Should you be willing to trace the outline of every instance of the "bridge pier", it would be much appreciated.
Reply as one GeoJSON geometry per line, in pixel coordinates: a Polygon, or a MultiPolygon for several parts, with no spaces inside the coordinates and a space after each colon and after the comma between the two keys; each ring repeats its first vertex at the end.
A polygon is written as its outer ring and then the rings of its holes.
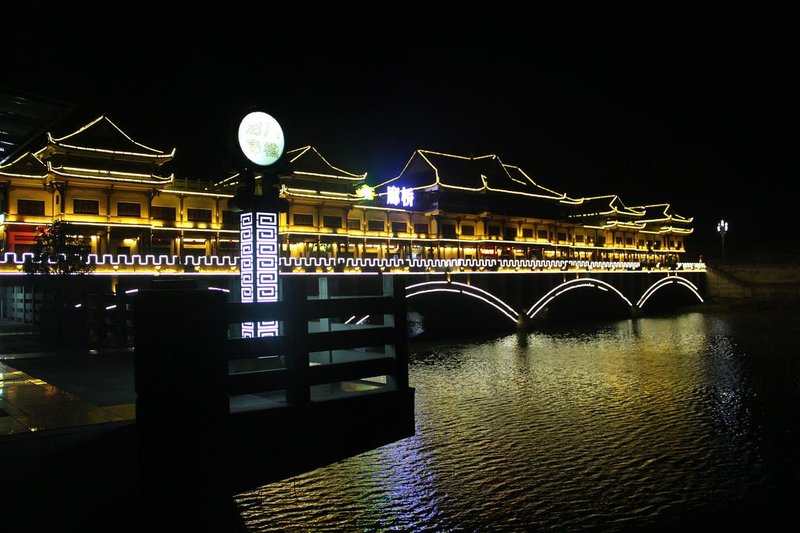
{"type": "Polygon", "coordinates": [[[522,309],[518,311],[519,315],[516,321],[516,327],[517,331],[523,332],[532,329],[533,321],[526,314],[526,309],[522,309]]]}

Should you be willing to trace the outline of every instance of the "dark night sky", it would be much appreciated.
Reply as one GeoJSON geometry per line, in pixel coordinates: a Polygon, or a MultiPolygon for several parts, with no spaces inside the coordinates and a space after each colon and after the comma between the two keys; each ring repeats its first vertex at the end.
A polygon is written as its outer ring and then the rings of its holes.
{"type": "Polygon", "coordinates": [[[59,136],[103,113],[140,143],[178,151],[172,169],[179,176],[218,178],[228,175],[227,136],[231,118],[248,106],[260,106],[282,122],[290,148],[312,144],[337,167],[368,175],[375,183],[396,175],[416,148],[477,155],[496,152],[506,163],[519,165],[540,184],[577,196],[617,193],[627,205],[670,202],[680,214],[694,216],[699,253],[713,254],[720,241],[714,226],[721,217],[730,220],[728,247],[749,238],[776,240],[778,232],[765,232],[757,217],[789,222],[793,197],[788,193],[797,177],[797,148],[788,133],[797,125],[789,111],[797,92],[793,81],[797,60],[796,35],[790,32],[791,13],[780,3],[761,2],[752,4],[680,2],[554,2],[559,8],[533,2],[494,1],[485,5],[458,3],[338,4],[323,9],[307,3],[279,9],[272,2],[258,12],[222,8],[179,13],[159,7],[100,13],[104,20],[78,23],[74,11],[19,27],[20,37],[5,43],[1,85],[76,104],[75,111],[52,131],[59,136]]]}

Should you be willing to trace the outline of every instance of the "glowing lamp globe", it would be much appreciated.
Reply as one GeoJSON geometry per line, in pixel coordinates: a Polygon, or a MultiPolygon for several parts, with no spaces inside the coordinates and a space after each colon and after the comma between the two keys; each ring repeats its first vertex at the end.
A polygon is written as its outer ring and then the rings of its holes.
{"type": "Polygon", "coordinates": [[[240,150],[247,159],[258,166],[265,167],[273,164],[279,160],[284,150],[284,135],[280,124],[270,115],[261,111],[254,111],[246,115],[239,124],[237,137],[240,150]]]}

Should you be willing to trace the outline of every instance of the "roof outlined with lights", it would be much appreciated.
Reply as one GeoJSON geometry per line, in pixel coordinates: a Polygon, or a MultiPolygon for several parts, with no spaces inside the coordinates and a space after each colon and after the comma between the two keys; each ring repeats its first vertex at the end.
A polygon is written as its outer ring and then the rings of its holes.
{"type": "Polygon", "coordinates": [[[56,138],[48,133],[48,145],[44,150],[54,151],[61,150],[96,153],[104,153],[118,157],[156,159],[163,163],[173,159],[175,152],[174,148],[169,152],[148,147],[134,140],[124,132],[104,114],[74,132],[64,136],[56,138]]]}
{"type": "Polygon", "coordinates": [[[402,181],[406,187],[417,189],[448,189],[479,193],[493,192],[517,194],[523,196],[554,200],[568,200],[567,195],[539,185],[519,167],[506,164],[496,155],[490,154],[479,156],[463,156],[428,150],[419,149],[414,152],[404,168],[398,176],[383,182],[375,187],[379,194],[385,194],[384,188],[393,183],[402,181]]]}
{"type": "Polygon", "coordinates": [[[173,159],[174,149],[169,152],[153,149],[135,141],[105,116],[100,116],[72,133],[57,138],[48,132],[46,145],[35,153],[27,152],[8,164],[0,166],[0,175],[9,177],[62,180],[95,180],[151,186],[165,186],[173,182],[173,175],[164,176],[159,173],[161,166],[173,159]]]}

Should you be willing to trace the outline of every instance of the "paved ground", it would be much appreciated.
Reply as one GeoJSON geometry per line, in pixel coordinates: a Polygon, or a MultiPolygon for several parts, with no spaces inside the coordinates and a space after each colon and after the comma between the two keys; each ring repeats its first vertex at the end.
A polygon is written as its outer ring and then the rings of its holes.
{"type": "Polygon", "coordinates": [[[2,320],[0,324],[0,425],[0,435],[16,434],[22,432],[64,428],[78,425],[129,420],[134,418],[133,350],[128,347],[104,346],[81,349],[65,348],[44,342],[35,327],[2,320]]]}
{"type": "MultiPolygon", "coordinates": [[[[128,346],[100,346],[78,349],[55,346],[44,341],[35,327],[0,320],[0,498],[6,511],[0,526],[2,532],[15,533],[48,531],[138,533],[176,530],[164,528],[160,507],[154,507],[154,501],[168,501],[174,521],[180,522],[179,530],[203,530],[186,525],[196,522],[191,515],[181,511],[195,508],[197,504],[176,492],[153,499],[163,488],[142,482],[140,430],[135,422],[134,351],[128,346]]],[[[242,533],[247,530],[232,499],[230,511],[223,515],[224,527],[205,526],[205,530],[242,533]]],[[[190,458],[186,475],[207,470],[194,468],[195,464],[190,458]]],[[[188,481],[181,476],[172,480],[174,487],[182,487],[188,481]]]]}

